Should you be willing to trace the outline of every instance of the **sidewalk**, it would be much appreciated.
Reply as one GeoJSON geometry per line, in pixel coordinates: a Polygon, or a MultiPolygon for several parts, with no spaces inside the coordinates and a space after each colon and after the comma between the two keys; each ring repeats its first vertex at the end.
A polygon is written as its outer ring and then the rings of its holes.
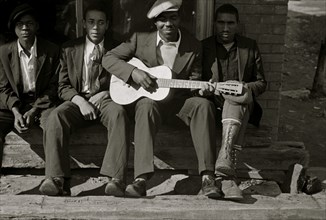
{"type": "Polygon", "coordinates": [[[72,197],[51,197],[40,195],[38,191],[38,187],[43,176],[31,175],[6,175],[1,177],[0,206],[0,219],[117,219],[255,219],[259,220],[270,219],[326,219],[326,190],[312,196],[303,194],[292,195],[288,194],[282,194],[275,182],[271,181],[253,180],[243,181],[240,186],[244,190],[245,198],[242,202],[235,202],[223,200],[213,200],[201,195],[197,195],[200,187],[200,177],[160,172],[150,181],[147,192],[148,196],[140,199],[118,198],[103,195],[106,179],[102,177],[91,177],[83,175],[74,175],[72,183],[72,197]]]}

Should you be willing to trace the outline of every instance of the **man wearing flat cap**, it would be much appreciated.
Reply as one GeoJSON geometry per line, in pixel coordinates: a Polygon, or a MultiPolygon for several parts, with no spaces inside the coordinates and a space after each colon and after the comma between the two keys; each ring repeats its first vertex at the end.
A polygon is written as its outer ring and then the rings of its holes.
{"type": "MultiPolygon", "coordinates": [[[[135,122],[134,145],[135,143],[134,170],[134,174],[135,180],[126,187],[125,195],[132,197],[140,197],[146,195],[146,181],[153,175],[154,169],[153,163],[154,159],[153,151],[156,134],[159,128],[160,123],[175,124],[179,125],[184,123],[189,126],[196,151],[197,152],[199,171],[202,176],[202,193],[208,197],[217,198],[221,196],[219,189],[215,185],[214,173],[215,151],[215,111],[213,103],[202,97],[214,88],[207,83],[202,89],[193,91],[189,89],[172,89],[169,98],[158,102],[148,98],[141,98],[131,104],[126,105],[126,109],[134,118],[135,122]]],[[[201,80],[201,51],[200,42],[185,30],[179,26],[180,22],[179,10],[182,4],[182,0],[157,0],[147,14],[148,18],[153,20],[158,30],[150,33],[142,33],[136,32],[129,40],[110,51],[103,58],[102,63],[104,68],[128,84],[135,83],[139,85],[146,90],[152,92],[156,90],[157,86],[155,77],[131,64],[126,62],[134,57],[140,60],[149,68],[161,65],[168,66],[172,71],[174,78],[186,80],[201,80]]]]}
{"type": "Polygon", "coordinates": [[[0,153],[0,163],[2,159],[3,145],[5,140],[5,136],[14,128],[20,133],[27,132],[34,122],[39,122],[41,127],[44,128],[47,115],[51,111],[51,107],[54,106],[57,99],[57,77],[56,73],[59,63],[59,48],[52,43],[36,36],[39,27],[34,9],[26,3],[15,8],[10,16],[8,24],[9,29],[14,30],[18,39],[0,47],[0,153]]]}

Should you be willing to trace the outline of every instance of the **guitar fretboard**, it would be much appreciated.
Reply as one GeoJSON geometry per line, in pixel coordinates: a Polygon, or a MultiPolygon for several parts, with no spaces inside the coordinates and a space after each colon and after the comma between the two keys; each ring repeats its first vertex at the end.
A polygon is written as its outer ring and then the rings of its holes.
{"type": "Polygon", "coordinates": [[[207,83],[208,82],[200,81],[188,80],[170,79],[159,78],[158,80],[157,78],[157,83],[160,88],[182,88],[195,89],[199,89],[201,88],[203,84],[207,83]]]}

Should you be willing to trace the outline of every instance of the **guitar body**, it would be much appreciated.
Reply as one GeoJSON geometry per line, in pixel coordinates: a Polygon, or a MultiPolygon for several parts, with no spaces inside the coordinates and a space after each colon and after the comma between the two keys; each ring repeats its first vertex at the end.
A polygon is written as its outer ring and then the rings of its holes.
{"type": "MultiPolygon", "coordinates": [[[[172,79],[172,73],[170,69],[166,66],[158,66],[149,68],[139,60],[136,58],[132,58],[128,63],[144,71],[157,78],[156,82],[158,86],[157,91],[151,93],[145,90],[140,86],[136,84],[126,84],[125,82],[113,75],[112,74],[110,85],[110,94],[113,101],[117,103],[122,105],[126,105],[131,103],[137,100],[142,97],[146,97],[156,101],[164,100],[168,95],[171,88],[177,88],[198,89],[202,88],[203,84],[209,83],[202,81],[187,80],[177,79],[172,79]]],[[[235,81],[231,82],[219,82],[213,83],[215,88],[215,94],[219,94],[220,91],[225,94],[236,95],[241,95],[243,90],[243,84],[235,81]]]]}
{"type": "MultiPolygon", "coordinates": [[[[113,101],[121,105],[126,105],[131,103],[137,100],[142,97],[146,97],[156,101],[162,100],[168,96],[170,88],[157,88],[156,92],[151,93],[147,91],[140,86],[136,84],[126,84],[125,82],[113,75],[112,75],[111,79],[110,88],[110,95],[113,101]]],[[[139,59],[133,58],[128,63],[135,66],[140,69],[152,75],[157,78],[172,79],[172,73],[170,69],[166,66],[158,66],[149,68],[143,64],[139,59]]]]}

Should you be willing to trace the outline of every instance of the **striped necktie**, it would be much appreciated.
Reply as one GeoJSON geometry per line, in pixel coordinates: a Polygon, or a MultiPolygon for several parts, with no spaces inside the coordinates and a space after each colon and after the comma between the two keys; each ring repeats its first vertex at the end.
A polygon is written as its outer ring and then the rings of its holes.
{"type": "Polygon", "coordinates": [[[89,69],[89,89],[91,94],[94,94],[98,92],[99,88],[100,87],[98,78],[100,70],[102,56],[101,55],[100,49],[99,45],[95,45],[93,51],[90,56],[89,69]]]}

